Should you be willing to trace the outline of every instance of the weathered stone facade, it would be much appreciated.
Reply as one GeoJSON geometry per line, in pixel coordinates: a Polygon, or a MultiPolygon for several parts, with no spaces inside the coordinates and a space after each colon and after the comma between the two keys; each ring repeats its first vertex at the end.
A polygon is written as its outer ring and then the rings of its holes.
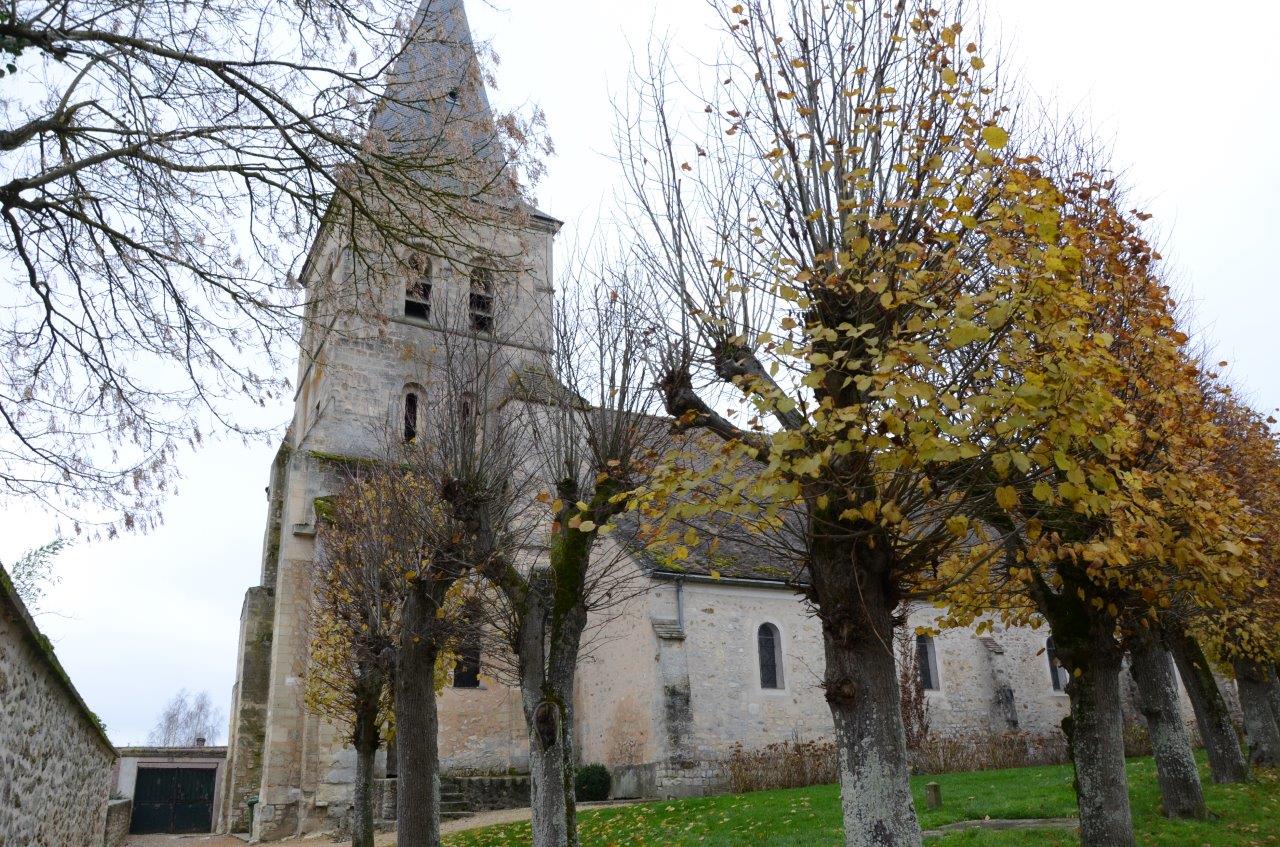
{"type": "Polygon", "coordinates": [[[95,716],[86,706],[10,584],[7,574],[0,569],[0,824],[0,847],[67,847],[71,845],[99,845],[104,843],[111,772],[117,754],[95,716]]]}
{"type": "Polygon", "coordinates": [[[110,800],[107,807],[104,843],[105,847],[123,847],[130,829],[133,805],[132,800],[124,798],[110,800]]]}
{"type": "MultiPolygon", "coordinates": [[[[793,591],[775,582],[652,574],[650,590],[593,636],[600,646],[587,652],[581,668],[577,712],[581,760],[602,762],[623,775],[621,793],[679,796],[716,790],[723,784],[722,760],[736,744],[748,750],[787,740],[820,741],[831,738],[831,718],[821,687],[823,652],[819,625],[793,591]],[[761,686],[757,632],[763,623],[774,626],[782,641],[778,689],[761,686]]],[[[1054,688],[1045,647],[1047,632],[997,626],[992,634],[979,637],[971,630],[945,630],[934,636],[935,689],[926,692],[931,729],[940,734],[1023,732],[1032,738],[1057,736],[1068,708],[1067,695],[1054,688]]],[[[932,626],[938,611],[922,606],[909,614],[907,628],[932,626]]]]}
{"type": "MultiPolygon", "coordinates": [[[[425,421],[440,404],[439,364],[450,344],[477,337],[467,321],[471,270],[494,256],[493,325],[483,336],[501,338],[504,364],[515,373],[546,355],[550,330],[552,239],[560,224],[535,210],[519,209],[495,226],[460,226],[458,256],[429,256],[427,314],[410,313],[404,281],[371,285],[353,251],[327,228],[317,238],[301,274],[315,308],[336,291],[339,299],[358,287],[371,302],[320,321],[313,312],[302,339],[294,417],[271,473],[260,583],[246,595],[230,728],[229,755],[220,819],[223,830],[242,831],[249,827],[248,803],[256,796],[251,832],[261,839],[274,839],[343,824],[350,801],[355,758],[338,729],[308,711],[305,702],[307,632],[316,546],[315,500],[339,491],[350,463],[378,456],[380,442],[404,415],[406,393],[415,392],[425,421]]],[[[518,697],[503,687],[447,692],[442,700],[442,752],[446,764],[459,770],[500,771],[523,768],[527,757],[518,697]]],[[[437,43],[411,48],[401,60],[409,67],[462,68],[474,60],[461,2],[433,2],[430,13],[441,18],[422,29],[451,34],[437,43]],[[415,50],[449,51],[447,55],[416,55],[415,50]]],[[[430,99],[460,103],[488,114],[485,91],[468,89],[469,74],[454,89],[423,93],[430,99]]],[[[386,772],[380,755],[378,776],[386,772]]]]}

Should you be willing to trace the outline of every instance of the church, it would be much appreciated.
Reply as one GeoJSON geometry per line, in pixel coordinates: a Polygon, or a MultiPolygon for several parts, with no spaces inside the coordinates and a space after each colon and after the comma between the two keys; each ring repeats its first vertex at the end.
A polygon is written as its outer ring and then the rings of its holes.
{"type": "MultiPolygon", "coordinates": [[[[369,433],[388,418],[412,424],[433,411],[419,387],[429,382],[441,334],[478,338],[499,345],[513,368],[535,367],[550,354],[555,293],[554,248],[560,221],[531,209],[513,226],[479,234],[496,254],[520,256],[519,268],[498,277],[483,272],[475,254],[410,262],[411,277],[379,295],[377,319],[368,316],[325,326],[310,320],[302,336],[293,416],[270,471],[260,582],[247,590],[243,604],[219,829],[271,840],[341,826],[351,804],[354,755],[337,728],[307,709],[305,695],[310,588],[316,554],[316,502],[340,487],[342,463],[376,456],[369,433]]],[[[611,537],[600,541],[633,570],[643,589],[588,629],[574,704],[580,761],[604,763],[636,795],[660,797],[711,792],[723,784],[717,766],[735,745],[750,749],[785,740],[819,740],[830,737],[831,719],[821,687],[823,652],[819,626],[789,585],[745,556],[730,564],[689,562],[676,572],[611,537]]],[[[1067,708],[1064,679],[1044,631],[997,628],[990,634],[951,629],[914,645],[934,733],[1017,732],[1046,737],[1055,734],[1067,708]]],[[[487,672],[487,656],[473,655],[461,661],[440,701],[440,752],[446,774],[517,774],[527,767],[527,739],[518,691],[487,672]]],[[[426,0],[447,38],[408,48],[405,61],[457,69],[461,81],[476,60],[461,0],[426,0]]],[[[332,230],[322,226],[300,274],[307,291],[341,290],[357,271],[352,252],[332,230]]],[[[482,85],[460,83],[442,94],[483,113],[489,109],[482,85]]],[[[910,612],[909,626],[928,626],[936,611],[923,607],[910,612]]]]}

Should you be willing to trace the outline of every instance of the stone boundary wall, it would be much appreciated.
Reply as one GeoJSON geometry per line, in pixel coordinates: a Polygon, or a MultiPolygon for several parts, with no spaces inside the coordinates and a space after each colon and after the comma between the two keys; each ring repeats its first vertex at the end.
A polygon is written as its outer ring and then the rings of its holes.
{"type": "Polygon", "coordinates": [[[529,807],[531,786],[529,777],[524,775],[484,776],[446,777],[442,779],[442,786],[452,785],[459,790],[472,811],[479,812],[529,807]]]}
{"type": "Polygon", "coordinates": [[[658,795],[669,798],[680,798],[721,793],[727,790],[728,782],[721,759],[705,759],[703,760],[679,762],[660,762],[656,764],[655,780],[658,795]]]}
{"type": "Polygon", "coordinates": [[[129,832],[132,814],[132,799],[111,799],[107,806],[104,843],[105,847],[122,847],[129,832]]]}
{"type": "Polygon", "coordinates": [[[117,755],[95,714],[86,706],[11,584],[7,574],[0,568],[0,716],[0,798],[0,843],[17,847],[61,847],[104,844],[112,769],[117,755]]]}

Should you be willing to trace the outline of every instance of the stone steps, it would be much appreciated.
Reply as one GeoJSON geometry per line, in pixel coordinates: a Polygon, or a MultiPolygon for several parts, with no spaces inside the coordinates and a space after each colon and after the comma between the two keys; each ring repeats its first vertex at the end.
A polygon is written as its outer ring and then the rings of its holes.
{"type": "MultiPolygon", "coordinates": [[[[441,781],[440,800],[440,820],[456,820],[472,816],[474,812],[461,787],[456,783],[446,779],[441,781]]],[[[395,810],[395,778],[376,781],[379,783],[375,789],[377,827],[382,828],[394,828],[395,810]]]]}

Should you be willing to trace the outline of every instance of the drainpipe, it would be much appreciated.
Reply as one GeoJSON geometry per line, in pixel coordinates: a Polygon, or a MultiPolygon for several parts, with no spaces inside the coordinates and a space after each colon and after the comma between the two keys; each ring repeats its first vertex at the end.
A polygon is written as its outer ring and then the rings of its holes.
{"type": "Polygon", "coordinates": [[[675,594],[676,602],[677,624],[682,633],[684,629],[683,595],[682,590],[684,581],[683,577],[677,577],[675,581],[675,594]]]}

